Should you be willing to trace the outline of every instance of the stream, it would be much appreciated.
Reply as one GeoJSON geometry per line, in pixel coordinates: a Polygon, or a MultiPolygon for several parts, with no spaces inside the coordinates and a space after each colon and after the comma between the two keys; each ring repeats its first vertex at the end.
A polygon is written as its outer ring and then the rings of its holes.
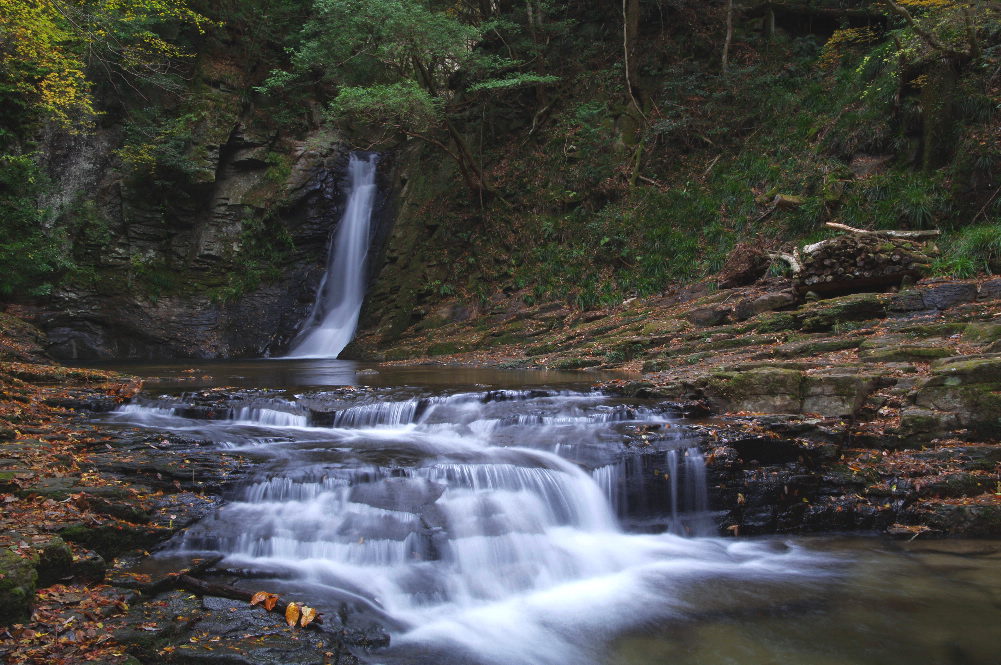
{"type": "Polygon", "coordinates": [[[100,418],[110,427],[136,427],[177,432],[254,460],[252,478],[230,489],[223,507],[169,541],[156,555],[223,555],[219,567],[238,574],[248,590],[267,589],[334,614],[350,606],[358,620],[380,625],[391,634],[390,647],[362,657],[373,663],[513,665],[700,663],[766,664],[995,664],[1001,661],[1001,546],[991,541],[900,542],[841,536],[737,538],[719,533],[699,438],[666,405],[651,400],[614,398],[590,391],[591,373],[430,368],[376,368],[338,360],[272,360],[186,365],[132,365],[121,369],[147,379],[147,391],[134,402],[100,418]]]}

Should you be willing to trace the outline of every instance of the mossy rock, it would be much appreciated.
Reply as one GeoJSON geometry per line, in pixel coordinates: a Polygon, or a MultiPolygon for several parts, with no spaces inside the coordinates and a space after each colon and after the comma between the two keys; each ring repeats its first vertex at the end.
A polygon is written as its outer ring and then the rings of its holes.
{"type": "Polygon", "coordinates": [[[799,311],[803,330],[809,332],[821,332],[833,329],[839,324],[885,318],[886,312],[887,295],[864,293],[845,296],[819,301],[803,307],[799,311]]]}
{"type": "Polygon", "coordinates": [[[788,343],[778,346],[773,350],[773,354],[780,357],[799,357],[816,355],[850,349],[857,348],[863,343],[862,338],[825,338],[788,343]]]}
{"type": "Polygon", "coordinates": [[[73,559],[73,554],[66,542],[58,536],[54,536],[42,549],[39,555],[37,569],[39,587],[46,587],[72,575],[73,559]]]}
{"type": "Polygon", "coordinates": [[[760,368],[741,372],[716,372],[709,376],[705,384],[705,390],[710,399],[723,410],[777,413],[799,413],[802,405],[803,373],[799,370],[771,368],[760,368]]]}
{"type": "Polygon", "coordinates": [[[966,325],[963,334],[964,340],[978,343],[989,344],[996,341],[1001,340],[1001,324],[993,323],[973,322],[966,325]]]}
{"type": "Polygon", "coordinates": [[[934,324],[926,324],[910,325],[899,329],[899,333],[915,338],[942,337],[949,337],[956,334],[963,334],[966,330],[969,324],[961,323],[936,323],[934,324]]]}
{"type": "Polygon", "coordinates": [[[802,410],[807,413],[817,413],[823,416],[837,417],[854,415],[861,407],[867,396],[875,390],[879,383],[879,377],[871,374],[844,373],[808,375],[804,384],[804,396],[802,410]]]}
{"type": "Polygon", "coordinates": [[[950,386],[1001,381],[1001,357],[960,357],[938,362],[932,365],[933,379],[931,385],[939,385],[950,386]]]}
{"type": "Polygon", "coordinates": [[[760,333],[771,333],[795,330],[800,329],[800,320],[796,315],[789,313],[781,312],[755,317],[751,322],[755,330],[760,333]]]}
{"type": "Polygon", "coordinates": [[[1001,435],[1001,358],[992,358],[947,362],[933,369],[933,376],[922,384],[915,394],[914,400],[918,406],[954,414],[959,425],[969,429],[974,436],[996,441],[1001,435]]]}
{"type": "Polygon", "coordinates": [[[27,621],[31,615],[34,596],[38,575],[33,561],[23,558],[9,549],[0,549],[0,626],[4,626],[27,621]]]}
{"type": "Polygon", "coordinates": [[[958,353],[954,347],[948,347],[913,345],[902,345],[886,347],[868,348],[864,345],[860,350],[859,357],[864,360],[872,362],[928,362],[942,358],[953,357],[958,353]]]}

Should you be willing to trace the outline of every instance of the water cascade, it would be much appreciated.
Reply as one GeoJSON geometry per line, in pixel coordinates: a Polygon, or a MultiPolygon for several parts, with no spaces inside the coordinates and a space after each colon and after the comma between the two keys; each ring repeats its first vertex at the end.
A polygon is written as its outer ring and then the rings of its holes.
{"type": "Polygon", "coordinates": [[[703,585],[775,581],[805,567],[807,557],[794,548],[694,536],[717,534],[707,505],[704,461],[694,440],[653,404],[626,404],[594,393],[535,390],[474,392],[412,396],[360,395],[356,402],[325,406],[316,395],[289,400],[234,400],[224,421],[183,417],[199,411],[179,397],[174,407],[164,400],[126,407],[107,417],[118,423],[180,431],[245,451],[259,459],[257,475],[235,490],[215,517],[192,526],[170,545],[175,552],[225,555],[221,567],[254,572],[252,585],[313,603],[330,613],[349,598],[353,608],[392,631],[391,647],[375,656],[373,662],[535,665],[602,662],[602,648],[617,635],[675,615],[703,585]]]}
{"type": "Polygon", "coordinates": [[[354,336],[364,297],[367,277],[366,262],[370,241],[370,229],[373,210],[375,203],[377,154],[351,153],[348,166],[349,181],[347,206],[331,244],[327,269],[319,287],[313,307],[288,357],[295,358],[336,358],[354,336]]]}

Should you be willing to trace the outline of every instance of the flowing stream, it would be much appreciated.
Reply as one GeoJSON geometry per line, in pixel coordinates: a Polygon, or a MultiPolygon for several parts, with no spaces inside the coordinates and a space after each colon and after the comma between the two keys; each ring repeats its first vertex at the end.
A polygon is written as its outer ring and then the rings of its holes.
{"type": "MultiPolygon", "coordinates": [[[[145,397],[107,416],[109,424],[179,431],[256,459],[254,478],[234,489],[219,512],[186,530],[167,547],[169,552],[225,555],[220,566],[253,574],[248,589],[268,588],[335,613],[344,602],[391,632],[391,646],[367,657],[376,663],[523,665],[678,663],[990,663],[997,652],[983,636],[955,647],[956,636],[991,626],[990,612],[998,612],[997,575],[980,587],[963,578],[950,586],[953,598],[935,601],[952,613],[946,621],[930,621],[926,585],[940,579],[896,554],[822,541],[724,538],[718,531],[707,493],[706,467],[697,439],[657,402],[614,399],[573,386],[439,387],[396,386],[236,393],[207,420],[192,395],[145,397]],[[900,635],[902,622],[927,620],[938,633],[900,635]],[[869,635],[875,625],[885,644],[869,635]]],[[[377,376],[357,374],[355,383],[377,376]]]]}
{"type": "Polygon", "coordinates": [[[348,166],[347,206],[331,243],[327,269],[322,280],[312,309],[288,356],[292,358],[336,358],[354,336],[366,288],[366,263],[370,242],[371,220],[375,203],[377,155],[373,153],[351,153],[348,166]]]}

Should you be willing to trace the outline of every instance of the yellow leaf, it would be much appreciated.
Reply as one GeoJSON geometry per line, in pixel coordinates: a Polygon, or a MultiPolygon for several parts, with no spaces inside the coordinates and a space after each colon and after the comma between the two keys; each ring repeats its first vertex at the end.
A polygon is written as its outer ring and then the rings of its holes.
{"type": "Polygon", "coordinates": [[[290,627],[294,626],[299,618],[300,614],[299,606],[296,603],[292,602],[287,605],[285,616],[287,623],[290,627]]]}
{"type": "Polygon", "coordinates": [[[265,591],[259,591],[254,594],[250,601],[250,605],[254,606],[263,602],[267,599],[270,594],[265,591]]]}
{"type": "Polygon", "coordinates": [[[316,617],[317,613],[315,609],[304,605],[301,609],[301,616],[300,625],[304,628],[310,624],[316,617]]]}

